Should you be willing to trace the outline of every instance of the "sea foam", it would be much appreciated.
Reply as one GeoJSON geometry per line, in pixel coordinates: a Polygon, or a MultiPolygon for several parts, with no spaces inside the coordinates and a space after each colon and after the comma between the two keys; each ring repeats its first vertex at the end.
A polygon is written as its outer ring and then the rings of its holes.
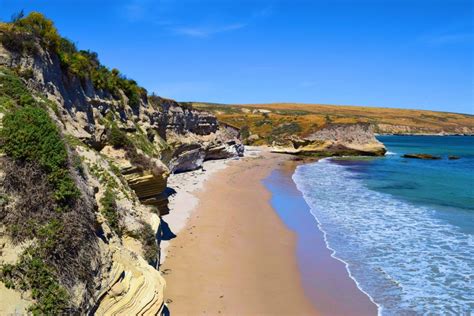
{"type": "Polygon", "coordinates": [[[345,167],[325,159],[316,163],[299,166],[293,177],[325,235],[327,246],[334,251],[333,256],[345,263],[349,273],[361,290],[368,294],[379,307],[379,313],[385,315],[440,314],[470,314],[474,309],[474,239],[472,235],[464,233],[454,226],[432,216],[436,210],[396,199],[390,195],[370,190],[345,167]]]}

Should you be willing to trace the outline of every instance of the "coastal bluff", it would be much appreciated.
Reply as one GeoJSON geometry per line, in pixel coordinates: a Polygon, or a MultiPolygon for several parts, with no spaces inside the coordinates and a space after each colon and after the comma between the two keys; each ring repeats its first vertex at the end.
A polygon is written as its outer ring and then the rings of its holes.
{"type": "Polygon", "coordinates": [[[52,22],[39,13],[34,12],[11,23],[0,23],[0,297],[9,298],[0,302],[0,314],[27,313],[47,314],[156,315],[166,311],[164,296],[166,282],[160,270],[160,233],[166,222],[161,218],[170,212],[168,198],[175,191],[167,185],[170,174],[202,169],[204,161],[243,157],[246,144],[266,145],[271,144],[274,152],[318,156],[349,155],[384,155],[385,147],[375,139],[373,125],[361,122],[347,124],[332,122],[330,116],[326,122],[302,134],[303,129],[296,122],[284,120],[272,124],[273,113],[264,112],[249,113],[258,118],[255,124],[272,132],[268,135],[259,134],[242,125],[222,121],[216,113],[188,104],[154,95],[116,69],[110,69],[101,63],[97,54],[88,50],[79,50],[74,43],[60,35],[52,22]]]}
{"type": "Polygon", "coordinates": [[[201,168],[204,161],[242,156],[244,148],[235,132],[222,127],[213,114],[151,94],[115,69],[111,70],[100,63],[96,53],[78,50],[72,42],[60,36],[52,22],[39,13],[34,12],[11,23],[0,23],[0,116],[2,120],[0,170],[0,296],[10,298],[0,303],[0,314],[36,312],[42,314],[151,315],[161,314],[165,308],[163,297],[166,283],[159,270],[160,253],[158,233],[162,222],[160,217],[169,213],[167,180],[170,174],[201,168]],[[19,135],[27,135],[17,142],[19,135]]]}
{"type": "Polygon", "coordinates": [[[371,124],[365,123],[355,123],[351,124],[330,124],[322,128],[318,131],[306,137],[302,138],[295,136],[291,136],[284,140],[273,144],[272,151],[276,153],[283,153],[299,155],[326,156],[358,155],[375,156],[383,156],[386,151],[385,146],[375,138],[374,128],[371,124]]]}

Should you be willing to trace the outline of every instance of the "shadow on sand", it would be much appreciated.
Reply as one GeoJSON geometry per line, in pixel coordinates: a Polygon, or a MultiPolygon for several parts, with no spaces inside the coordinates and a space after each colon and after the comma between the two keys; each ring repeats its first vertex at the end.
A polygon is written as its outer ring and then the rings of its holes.
{"type": "MultiPolygon", "coordinates": [[[[158,246],[160,246],[161,242],[164,241],[168,241],[177,237],[177,235],[173,233],[169,225],[164,219],[161,215],[160,217],[160,224],[156,233],[156,240],[158,244],[158,246]]],[[[164,193],[168,197],[177,193],[174,189],[167,187],[169,188],[166,188],[164,193]]],[[[164,305],[162,313],[163,316],[170,316],[171,314],[169,308],[165,305],[164,305]]],[[[161,264],[161,247],[159,247],[159,251],[158,261],[157,268],[159,271],[161,264]]]]}
{"type": "Polygon", "coordinates": [[[172,231],[170,228],[168,223],[161,217],[161,222],[159,227],[157,231],[157,235],[156,237],[159,242],[163,241],[163,240],[167,241],[176,238],[176,236],[172,231]]]}

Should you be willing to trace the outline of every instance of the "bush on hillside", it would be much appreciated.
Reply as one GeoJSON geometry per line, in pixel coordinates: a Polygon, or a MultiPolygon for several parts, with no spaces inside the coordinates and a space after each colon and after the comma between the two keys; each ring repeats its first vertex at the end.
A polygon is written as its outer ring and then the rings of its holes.
{"type": "Polygon", "coordinates": [[[45,49],[58,55],[61,63],[62,68],[70,74],[77,76],[81,79],[90,79],[96,88],[105,90],[111,93],[116,98],[120,97],[119,90],[122,90],[128,98],[129,105],[133,108],[138,108],[141,99],[146,97],[147,91],[143,88],[138,86],[135,81],[128,79],[117,70],[110,70],[99,62],[97,53],[86,50],[78,50],[75,44],[69,40],[60,36],[53,22],[40,13],[36,12],[32,12],[27,16],[19,15],[10,23],[0,25],[0,41],[6,48],[20,53],[33,54],[36,52],[36,44],[41,45],[45,49]]]}
{"type": "Polygon", "coordinates": [[[62,285],[58,283],[53,271],[35,252],[38,251],[34,248],[30,248],[21,255],[19,262],[15,265],[3,265],[0,269],[0,279],[4,282],[11,288],[15,288],[16,283],[22,290],[30,289],[32,297],[36,303],[30,306],[29,311],[34,315],[56,315],[63,314],[69,307],[69,303],[70,297],[68,293],[62,285]]]}
{"type": "Polygon", "coordinates": [[[48,175],[36,162],[16,161],[9,157],[0,158],[1,169],[5,172],[1,185],[7,195],[16,197],[0,207],[0,221],[15,244],[28,240],[34,240],[34,244],[20,257],[20,261],[14,265],[0,266],[0,279],[6,284],[17,287],[21,290],[26,290],[30,289],[35,301],[31,308],[32,313],[56,315],[66,313],[70,307],[66,288],[72,289],[80,281],[86,284],[88,291],[93,291],[91,263],[97,254],[97,246],[94,240],[94,234],[97,226],[92,206],[83,199],[70,200],[67,208],[62,207],[60,212],[56,211],[61,207],[54,197],[55,190],[50,183],[48,175]]]}
{"type": "Polygon", "coordinates": [[[106,219],[110,227],[118,236],[122,236],[122,226],[120,222],[121,218],[115,199],[115,195],[113,191],[110,187],[107,187],[105,192],[103,196],[100,201],[102,208],[102,213],[106,219]]]}
{"type": "Polygon", "coordinates": [[[120,129],[115,123],[112,123],[108,131],[107,137],[109,142],[113,147],[118,148],[124,148],[128,146],[130,142],[125,132],[120,129]]]}
{"type": "Polygon", "coordinates": [[[25,86],[21,79],[10,70],[4,68],[0,68],[0,87],[1,85],[0,94],[0,106],[5,107],[5,103],[9,103],[11,108],[18,106],[31,106],[35,104],[35,101],[28,90],[25,86]]]}
{"type": "Polygon", "coordinates": [[[68,165],[68,154],[64,143],[61,137],[58,129],[45,110],[34,106],[28,106],[20,108],[6,114],[3,119],[3,128],[0,132],[0,136],[2,143],[2,149],[8,156],[18,161],[33,162],[38,163],[41,167],[48,175],[48,180],[54,188],[54,196],[57,201],[64,205],[68,204],[71,200],[79,197],[79,192],[69,174],[68,165]]]}
{"type": "Polygon", "coordinates": [[[299,123],[295,122],[290,122],[292,123],[285,123],[280,125],[276,127],[272,130],[272,135],[276,136],[285,135],[291,135],[296,134],[302,131],[301,125],[299,123]]]}

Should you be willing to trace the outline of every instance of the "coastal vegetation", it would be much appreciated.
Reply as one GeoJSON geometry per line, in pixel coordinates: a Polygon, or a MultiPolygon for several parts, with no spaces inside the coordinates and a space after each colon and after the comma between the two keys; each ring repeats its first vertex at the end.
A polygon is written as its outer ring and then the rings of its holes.
{"type": "Polygon", "coordinates": [[[68,154],[64,143],[55,124],[54,124],[45,110],[41,108],[28,105],[14,110],[6,114],[3,119],[3,127],[0,133],[0,137],[2,141],[2,149],[7,156],[17,161],[25,163],[34,163],[40,166],[43,171],[47,174],[49,182],[54,190],[53,196],[57,202],[65,206],[79,196],[79,192],[69,174],[68,165],[68,154]]]}
{"type": "Polygon", "coordinates": [[[112,188],[108,185],[103,196],[100,201],[102,208],[102,213],[106,219],[110,227],[118,236],[122,235],[123,228],[120,221],[121,220],[120,215],[115,198],[115,195],[112,188]]]}
{"type": "Polygon", "coordinates": [[[147,91],[115,69],[110,69],[100,63],[96,53],[78,49],[74,43],[58,34],[53,22],[39,13],[33,12],[26,16],[20,13],[9,23],[0,23],[0,251],[0,295],[14,295],[18,300],[0,305],[0,309],[42,315],[84,314],[93,313],[103,314],[119,305],[121,314],[135,314],[146,308],[159,315],[164,307],[163,296],[164,282],[158,270],[159,247],[155,226],[160,224],[159,216],[168,213],[167,177],[170,173],[170,161],[178,154],[184,157],[176,163],[185,165],[197,157],[187,155],[188,150],[199,150],[202,155],[216,148],[212,153],[219,157],[237,155],[237,151],[226,151],[237,145],[235,137],[219,132],[215,117],[169,99],[163,99],[155,95],[147,96],[147,91]],[[111,288],[124,288],[124,294],[118,297],[111,288]],[[173,134],[167,142],[168,131],[173,134]],[[154,295],[142,295],[145,291],[154,295]],[[184,140],[191,135],[192,141],[184,140]]]}
{"type": "Polygon", "coordinates": [[[60,36],[53,22],[37,12],[33,12],[26,16],[21,12],[12,18],[11,23],[0,23],[0,42],[7,48],[20,54],[32,55],[36,54],[39,47],[46,49],[58,56],[60,60],[61,66],[65,72],[72,76],[76,76],[84,81],[86,79],[92,80],[95,88],[100,89],[112,94],[115,98],[119,99],[122,91],[127,97],[129,105],[133,108],[138,108],[141,99],[146,97],[147,91],[136,83],[136,81],[129,79],[124,75],[120,73],[118,69],[110,69],[100,63],[97,53],[87,50],[78,50],[75,44],[67,38],[60,36]]]}
{"type": "Polygon", "coordinates": [[[189,102],[194,107],[214,113],[220,121],[241,128],[241,134],[247,143],[257,145],[270,144],[274,141],[292,135],[306,137],[326,126],[333,124],[372,123],[377,134],[474,134],[474,116],[466,114],[416,110],[368,107],[358,106],[347,106],[312,104],[283,103],[263,104],[246,104],[242,105],[232,104],[221,104],[198,102],[189,102]]]}
{"type": "Polygon", "coordinates": [[[74,179],[76,175],[72,166],[68,150],[58,128],[48,114],[42,103],[37,102],[20,79],[10,70],[0,69],[0,100],[1,108],[4,113],[0,135],[0,150],[3,155],[0,162],[4,175],[2,182],[2,196],[6,196],[11,203],[2,203],[0,210],[0,220],[14,243],[20,243],[30,240],[36,240],[21,253],[16,264],[3,264],[0,268],[0,279],[7,287],[30,291],[35,303],[29,307],[32,314],[60,314],[70,311],[70,297],[66,288],[72,286],[79,280],[90,280],[90,258],[95,254],[95,247],[92,238],[96,225],[89,206],[80,198],[81,194],[74,179]],[[89,235],[83,234],[87,230],[89,235]]]}

